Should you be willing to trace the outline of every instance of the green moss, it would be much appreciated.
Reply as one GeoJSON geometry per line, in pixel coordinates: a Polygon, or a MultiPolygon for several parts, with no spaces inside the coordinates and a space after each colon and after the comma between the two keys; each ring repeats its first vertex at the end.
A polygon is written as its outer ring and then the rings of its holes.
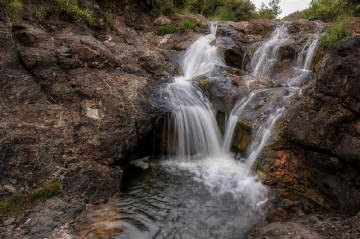
{"type": "Polygon", "coordinates": [[[18,193],[14,193],[11,197],[0,202],[0,215],[13,215],[19,214],[34,207],[40,203],[44,202],[48,199],[60,193],[61,191],[61,183],[57,179],[53,179],[53,180],[43,183],[41,187],[32,193],[25,195],[18,193]]]}
{"type": "Polygon", "coordinates": [[[200,80],[198,84],[198,87],[203,90],[205,90],[206,87],[208,83],[206,79],[202,79],[204,80],[200,80]]]}
{"type": "Polygon", "coordinates": [[[358,212],[357,215],[353,216],[356,218],[360,220],[360,212],[358,212]]]}

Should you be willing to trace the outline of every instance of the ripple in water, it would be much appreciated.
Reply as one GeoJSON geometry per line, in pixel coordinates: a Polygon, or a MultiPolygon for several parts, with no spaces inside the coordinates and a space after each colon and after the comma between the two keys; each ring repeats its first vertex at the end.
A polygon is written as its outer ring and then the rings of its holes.
{"type": "Polygon", "coordinates": [[[183,161],[167,159],[152,164],[147,171],[142,172],[129,182],[122,193],[105,204],[90,208],[84,219],[76,225],[75,231],[77,236],[88,238],[122,238],[136,239],[185,238],[189,239],[212,238],[244,238],[246,234],[254,225],[259,224],[263,221],[267,190],[245,166],[229,157],[218,159],[211,158],[203,159],[194,157],[191,161],[183,161]],[[106,220],[100,216],[108,213],[106,220]]]}

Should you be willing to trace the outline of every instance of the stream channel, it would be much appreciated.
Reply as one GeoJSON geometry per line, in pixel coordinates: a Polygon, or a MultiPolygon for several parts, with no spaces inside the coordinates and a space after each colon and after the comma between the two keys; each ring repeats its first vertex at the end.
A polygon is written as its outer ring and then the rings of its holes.
{"type": "MultiPolygon", "coordinates": [[[[149,162],[149,168],[141,171],[124,184],[121,193],[103,204],[91,206],[74,227],[74,234],[80,238],[127,238],[131,239],[168,238],[198,239],[209,238],[246,238],[251,230],[256,226],[264,224],[268,205],[269,189],[263,185],[252,170],[257,158],[269,141],[276,123],[290,105],[290,98],[312,79],[312,73],[309,69],[311,60],[316,50],[319,35],[309,33],[293,64],[291,74],[277,81],[277,87],[256,89],[238,101],[228,116],[223,135],[220,131],[216,118],[216,113],[211,103],[198,87],[190,81],[196,76],[203,75],[211,76],[218,66],[227,67],[215,43],[217,23],[210,21],[211,34],[199,38],[185,52],[182,59],[182,68],[183,76],[176,77],[161,89],[159,102],[171,115],[170,119],[176,139],[176,153],[149,162]],[[240,118],[256,118],[251,139],[244,155],[240,156],[231,153],[230,149],[236,124],[240,118]],[[276,94],[275,98],[270,96],[276,94]]],[[[255,77],[267,77],[279,57],[279,47],[289,39],[287,29],[289,22],[279,22],[269,39],[258,46],[251,59],[249,74],[255,77]]]]}

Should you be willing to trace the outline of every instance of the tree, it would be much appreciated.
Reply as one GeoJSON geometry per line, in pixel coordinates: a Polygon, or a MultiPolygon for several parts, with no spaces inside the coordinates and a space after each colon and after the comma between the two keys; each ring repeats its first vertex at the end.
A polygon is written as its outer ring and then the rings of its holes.
{"type": "Polygon", "coordinates": [[[270,0],[269,4],[270,8],[272,11],[272,15],[273,19],[277,18],[281,13],[282,11],[279,5],[281,1],[279,0],[270,0]]]}

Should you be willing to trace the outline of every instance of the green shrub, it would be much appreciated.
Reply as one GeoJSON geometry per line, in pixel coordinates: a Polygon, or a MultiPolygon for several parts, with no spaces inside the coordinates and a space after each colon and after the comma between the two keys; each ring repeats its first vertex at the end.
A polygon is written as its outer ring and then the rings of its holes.
{"type": "Polygon", "coordinates": [[[183,19],[181,23],[180,21],[179,27],[179,31],[185,32],[186,31],[190,29],[195,29],[196,25],[196,24],[193,20],[189,19],[184,19],[184,21],[183,19]]]}
{"type": "Polygon", "coordinates": [[[21,0],[7,0],[5,4],[4,9],[6,13],[11,15],[13,13],[17,11],[18,11],[22,10],[23,6],[23,4],[21,0]]]}
{"type": "Polygon", "coordinates": [[[34,15],[34,18],[41,22],[42,21],[44,21],[45,20],[47,15],[46,11],[38,10],[36,10],[33,15],[34,15]]]}
{"type": "Polygon", "coordinates": [[[344,22],[334,22],[336,23],[332,23],[329,25],[327,33],[321,38],[322,43],[324,46],[328,51],[332,49],[335,44],[336,43],[347,36],[350,36],[352,32],[351,31],[348,25],[344,22]]]}
{"type": "Polygon", "coordinates": [[[360,212],[358,212],[356,216],[355,217],[355,218],[360,219],[360,212]]]}
{"type": "Polygon", "coordinates": [[[73,21],[75,22],[79,22],[83,19],[84,19],[91,25],[93,24],[95,20],[93,16],[93,12],[88,9],[89,8],[84,9],[80,9],[76,0],[55,0],[55,2],[59,10],[63,13],[73,21]]]}
{"type": "Polygon", "coordinates": [[[175,25],[169,24],[165,24],[167,25],[161,26],[162,27],[158,28],[157,33],[158,35],[162,35],[171,34],[175,32],[176,32],[177,28],[175,25]]]}
{"type": "Polygon", "coordinates": [[[15,193],[8,199],[4,200],[0,202],[0,215],[8,215],[19,214],[26,210],[30,209],[34,207],[38,204],[44,202],[48,199],[60,193],[61,191],[61,183],[57,179],[53,179],[53,180],[43,183],[42,186],[31,194],[26,195],[15,193]]]}

